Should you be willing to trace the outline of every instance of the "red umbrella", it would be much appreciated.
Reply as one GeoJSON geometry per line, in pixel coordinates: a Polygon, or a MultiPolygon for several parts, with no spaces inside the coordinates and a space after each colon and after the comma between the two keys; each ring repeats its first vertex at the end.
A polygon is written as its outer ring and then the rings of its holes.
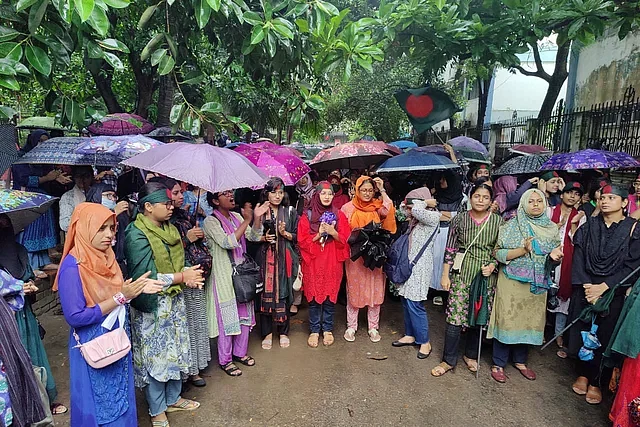
{"type": "Polygon", "coordinates": [[[95,135],[101,135],[116,136],[142,134],[146,134],[154,130],[155,128],[150,122],[138,115],[125,113],[117,113],[113,114],[109,114],[100,120],[93,123],[88,127],[89,132],[95,135]]]}
{"type": "Polygon", "coordinates": [[[318,169],[327,169],[331,170],[340,169],[364,169],[368,167],[379,163],[396,154],[399,149],[391,150],[389,145],[379,141],[363,141],[359,142],[341,144],[330,148],[325,149],[318,153],[310,163],[318,169]]]}

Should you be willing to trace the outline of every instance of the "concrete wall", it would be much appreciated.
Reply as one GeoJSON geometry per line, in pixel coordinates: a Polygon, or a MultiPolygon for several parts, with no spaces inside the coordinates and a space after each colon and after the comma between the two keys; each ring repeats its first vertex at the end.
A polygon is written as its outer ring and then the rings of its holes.
{"type": "Polygon", "coordinates": [[[589,107],[593,104],[611,101],[621,100],[627,87],[632,86],[640,93],[640,30],[630,34],[623,40],[619,40],[616,32],[611,29],[605,37],[592,44],[578,48],[577,59],[575,63],[575,79],[573,83],[575,92],[574,107],[589,107]]]}

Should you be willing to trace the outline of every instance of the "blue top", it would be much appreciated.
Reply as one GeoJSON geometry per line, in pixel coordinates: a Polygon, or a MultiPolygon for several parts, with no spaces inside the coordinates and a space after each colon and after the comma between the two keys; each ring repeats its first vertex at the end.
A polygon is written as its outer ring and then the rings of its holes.
{"type": "MultiPolygon", "coordinates": [[[[83,344],[109,331],[101,326],[105,318],[99,306],[88,307],[83,293],[81,280],[76,260],[73,256],[67,255],[61,263],[59,281],[59,295],[65,319],[71,328],[69,336],[70,383],[71,393],[71,427],[121,426],[125,427],[137,425],[137,417],[131,353],[112,364],[101,369],[94,369],[87,364],[78,348],[74,348],[77,344],[73,334],[74,328],[83,344]]],[[[128,331],[128,321],[125,326],[128,331]]]]}

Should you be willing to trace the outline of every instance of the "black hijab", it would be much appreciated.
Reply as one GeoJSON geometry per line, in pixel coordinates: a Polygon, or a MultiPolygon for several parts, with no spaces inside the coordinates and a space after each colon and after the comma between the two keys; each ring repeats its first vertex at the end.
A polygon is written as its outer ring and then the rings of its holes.
{"type": "Polygon", "coordinates": [[[0,252],[0,268],[4,269],[16,279],[22,280],[30,267],[27,250],[24,246],[16,242],[13,228],[10,218],[5,214],[0,214],[0,246],[2,249],[0,252]]]}
{"type": "Polygon", "coordinates": [[[29,152],[39,144],[41,139],[42,135],[47,135],[49,138],[49,133],[42,129],[37,129],[32,132],[28,135],[27,140],[25,146],[21,148],[19,152],[19,156],[23,156],[25,154],[29,152]]]}
{"type": "Polygon", "coordinates": [[[86,201],[89,202],[101,204],[102,202],[102,193],[107,192],[115,192],[112,186],[102,183],[96,183],[91,186],[87,191],[86,196],[86,201]]]}
{"type": "Polygon", "coordinates": [[[444,171],[441,177],[444,177],[447,182],[447,188],[440,188],[440,183],[436,181],[436,187],[435,198],[439,203],[446,204],[452,204],[459,202],[463,199],[463,194],[461,178],[458,174],[450,171],[444,171]]]}

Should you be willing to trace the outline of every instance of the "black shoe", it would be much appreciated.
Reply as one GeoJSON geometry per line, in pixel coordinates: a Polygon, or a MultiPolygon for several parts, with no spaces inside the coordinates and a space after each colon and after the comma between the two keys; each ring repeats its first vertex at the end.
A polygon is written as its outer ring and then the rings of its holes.
{"type": "Polygon", "coordinates": [[[428,352],[430,353],[425,354],[419,351],[418,350],[417,357],[417,358],[423,360],[421,359],[426,359],[431,355],[432,351],[428,352]]]}
{"type": "Polygon", "coordinates": [[[416,341],[410,343],[402,342],[398,340],[392,342],[392,346],[395,347],[414,346],[418,345],[414,342],[416,341]]]}

